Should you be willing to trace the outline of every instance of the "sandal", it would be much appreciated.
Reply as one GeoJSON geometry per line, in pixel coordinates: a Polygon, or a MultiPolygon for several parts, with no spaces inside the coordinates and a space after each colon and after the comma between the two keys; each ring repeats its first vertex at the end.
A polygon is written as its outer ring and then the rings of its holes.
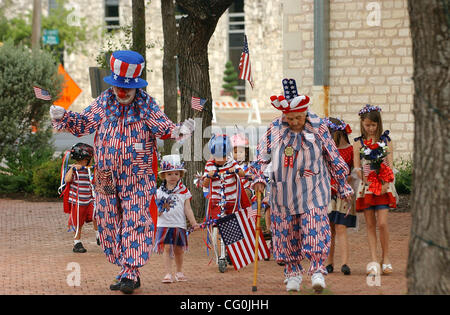
{"type": "Polygon", "coordinates": [[[382,273],[385,274],[391,274],[393,271],[392,265],[390,264],[382,264],[382,273]]]}
{"type": "Polygon", "coordinates": [[[368,276],[372,276],[374,277],[378,275],[379,273],[379,264],[376,262],[372,262],[367,265],[367,270],[366,268],[367,274],[368,276]]]}
{"type": "Polygon", "coordinates": [[[181,272],[177,272],[175,275],[175,277],[176,281],[181,282],[186,282],[187,280],[183,273],[181,272]]]}
{"type": "Polygon", "coordinates": [[[163,278],[162,283],[173,283],[172,275],[169,273],[167,274],[165,274],[167,275],[163,278]]]}

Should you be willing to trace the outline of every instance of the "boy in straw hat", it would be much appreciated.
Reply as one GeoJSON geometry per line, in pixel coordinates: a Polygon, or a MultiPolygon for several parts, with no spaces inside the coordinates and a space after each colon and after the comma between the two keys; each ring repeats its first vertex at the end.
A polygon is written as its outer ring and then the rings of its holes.
{"type": "Polygon", "coordinates": [[[273,253],[276,260],[285,263],[285,275],[286,291],[299,291],[304,271],[300,262],[307,257],[311,262],[309,272],[314,290],[320,293],[325,287],[324,275],[328,274],[324,264],[327,258],[331,239],[327,208],[330,201],[330,173],[337,180],[339,198],[351,200],[352,189],[346,182],[346,176],[349,172],[348,166],[340,156],[326,125],[319,117],[308,111],[310,100],[308,96],[297,94],[295,79],[284,79],[285,96],[272,96],[271,100],[274,107],[282,112],[282,116],[273,120],[257,148],[257,160],[250,169],[255,174],[254,191],[264,191],[266,184],[263,174],[270,162],[273,167],[270,176],[270,203],[272,219],[273,253]]]}
{"type": "Polygon", "coordinates": [[[110,286],[110,290],[120,290],[128,295],[140,286],[139,269],[147,263],[152,249],[154,226],[157,216],[157,208],[155,203],[157,163],[156,138],[165,139],[173,138],[179,141],[191,134],[195,126],[194,122],[191,118],[182,124],[175,124],[160,110],[154,98],[147,94],[142,88],[148,83],[140,77],[145,63],[144,59],[139,53],[132,51],[115,51],[110,58],[111,75],[103,80],[113,86],[106,90],[89,106],[81,113],[72,112],[58,106],[51,106],[50,111],[53,127],[58,130],[64,130],[80,137],[95,132],[94,145],[94,156],[97,163],[95,174],[95,194],[97,209],[97,219],[101,244],[108,260],[122,268],[116,278],[118,282],[110,286]]]}
{"type": "Polygon", "coordinates": [[[175,259],[176,266],[175,281],[187,281],[182,271],[183,261],[183,254],[188,248],[186,217],[194,229],[198,229],[199,225],[196,221],[191,207],[190,200],[193,197],[187,187],[183,184],[181,179],[184,175],[186,171],[179,155],[167,155],[162,158],[161,169],[159,176],[163,181],[157,192],[157,202],[159,215],[157,223],[157,228],[155,242],[154,251],[160,254],[164,252],[164,258],[166,274],[162,281],[164,283],[172,283],[172,259],[175,259]]]}

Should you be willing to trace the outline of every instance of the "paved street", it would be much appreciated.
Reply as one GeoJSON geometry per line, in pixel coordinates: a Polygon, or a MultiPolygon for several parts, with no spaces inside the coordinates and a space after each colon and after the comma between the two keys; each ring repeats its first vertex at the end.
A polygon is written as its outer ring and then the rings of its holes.
{"type": "MultiPolygon", "coordinates": [[[[102,294],[122,295],[122,293],[109,291],[109,285],[119,270],[116,266],[108,263],[101,249],[96,244],[92,224],[88,224],[83,231],[82,239],[88,251],[83,254],[72,253],[72,233],[67,232],[67,215],[62,212],[62,202],[32,202],[20,200],[0,199],[0,284],[0,294],[102,294]],[[73,271],[72,266],[79,266],[81,279],[79,286],[72,287],[68,285],[67,278],[73,271]]],[[[238,272],[229,267],[225,273],[220,273],[214,262],[209,263],[211,258],[206,255],[205,242],[206,232],[196,230],[189,238],[190,251],[185,255],[185,273],[189,282],[183,283],[164,284],[160,282],[164,276],[162,256],[154,254],[147,265],[141,269],[142,287],[134,293],[139,294],[166,295],[207,295],[212,294],[223,295],[312,294],[310,278],[304,276],[301,293],[286,293],[283,281],[283,267],[278,266],[273,260],[259,262],[258,291],[252,294],[253,264],[238,272]]],[[[345,276],[340,272],[339,255],[335,259],[335,272],[326,277],[327,287],[325,294],[406,294],[406,279],[405,275],[410,225],[410,213],[390,213],[389,225],[390,229],[391,258],[395,273],[388,276],[381,276],[381,286],[368,286],[365,275],[365,268],[369,260],[369,252],[366,246],[366,231],[363,217],[359,217],[360,223],[358,230],[349,231],[350,250],[350,265],[353,275],[345,276]]],[[[308,268],[308,261],[303,265],[308,268]]]]}

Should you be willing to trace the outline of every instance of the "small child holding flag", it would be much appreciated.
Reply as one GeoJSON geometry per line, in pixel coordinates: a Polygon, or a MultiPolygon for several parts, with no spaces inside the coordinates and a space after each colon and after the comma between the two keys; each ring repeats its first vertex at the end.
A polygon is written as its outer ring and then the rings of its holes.
{"type": "Polygon", "coordinates": [[[183,261],[183,253],[188,250],[188,245],[186,219],[187,218],[194,229],[198,229],[199,225],[196,221],[191,207],[190,200],[192,196],[188,188],[183,184],[181,179],[186,171],[179,155],[167,155],[162,158],[161,169],[159,175],[163,180],[163,182],[157,191],[158,218],[155,245],[153,251],[164,255],[164,259],[166,268],[166,274],[162,281],[164,283],[172,283],[172,259],[174,258],[176,266],[175,280],[179,282],[188,281],[182,271],[183,261]]]}

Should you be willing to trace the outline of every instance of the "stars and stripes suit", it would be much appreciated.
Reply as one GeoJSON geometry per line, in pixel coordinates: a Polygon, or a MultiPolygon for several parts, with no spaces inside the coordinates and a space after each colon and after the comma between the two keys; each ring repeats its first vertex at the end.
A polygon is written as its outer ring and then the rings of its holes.
{"type": "Polygon", "coordinates": [[[255,182],[265,182],[263,173],[268,164],[272,161],[272,171],[269,177],[270,183],[267,188],[270,193],[270,199],[274,256],[277,260],[285,262],[285,276],[289,277],[304,273],[300,261],[307,257],[312,263],[308,273],[320,272],[327,274],[324,265],[328,254],[331,237],[327,212],[327,207],[330,201],[330,174],[337,180],[339,187],[339,194],[342,198],[354,192],[345,180],[345,176],[349,171],[347,164],[340,156],[327,127],[317,115],[308,112],[303,132],[295,133],[291,131],[288,124],[280,117],[273,121],[257,147],[257,162],[252,164],[251,171],[255,176],[255,182]],[[286,147],[292,147],[294,151],[294,158],[292,166],[284,166],[286,147]]]}
{"type": "Polygon", "coordinates": [[[149,208],[156,193],[156,180],[154,167],[156,162],[156,138],[166,139],[171,137],[171,133],[176,126],[159,108],[154,99],[141,89],[137,89],[134,101],[128,105],[122,105],[118,103],[111,87],[105,91],[89,106],[81,113],[67,111],[59,121],[52,121],[54,128],[67,131],[79,137],[96,132],[94,143],[96,171],[111,169],[117,193],[112,195],[107,195],[99,191],[95,194],[97,209],[96,219],[103,249],[109,261],[122,267],[118,280],[123,277],[136,280],[139,275],[138,268],[143,266],[149,259],[153,241],[153,232],[155,227],[150,214],[149,208]]]}

